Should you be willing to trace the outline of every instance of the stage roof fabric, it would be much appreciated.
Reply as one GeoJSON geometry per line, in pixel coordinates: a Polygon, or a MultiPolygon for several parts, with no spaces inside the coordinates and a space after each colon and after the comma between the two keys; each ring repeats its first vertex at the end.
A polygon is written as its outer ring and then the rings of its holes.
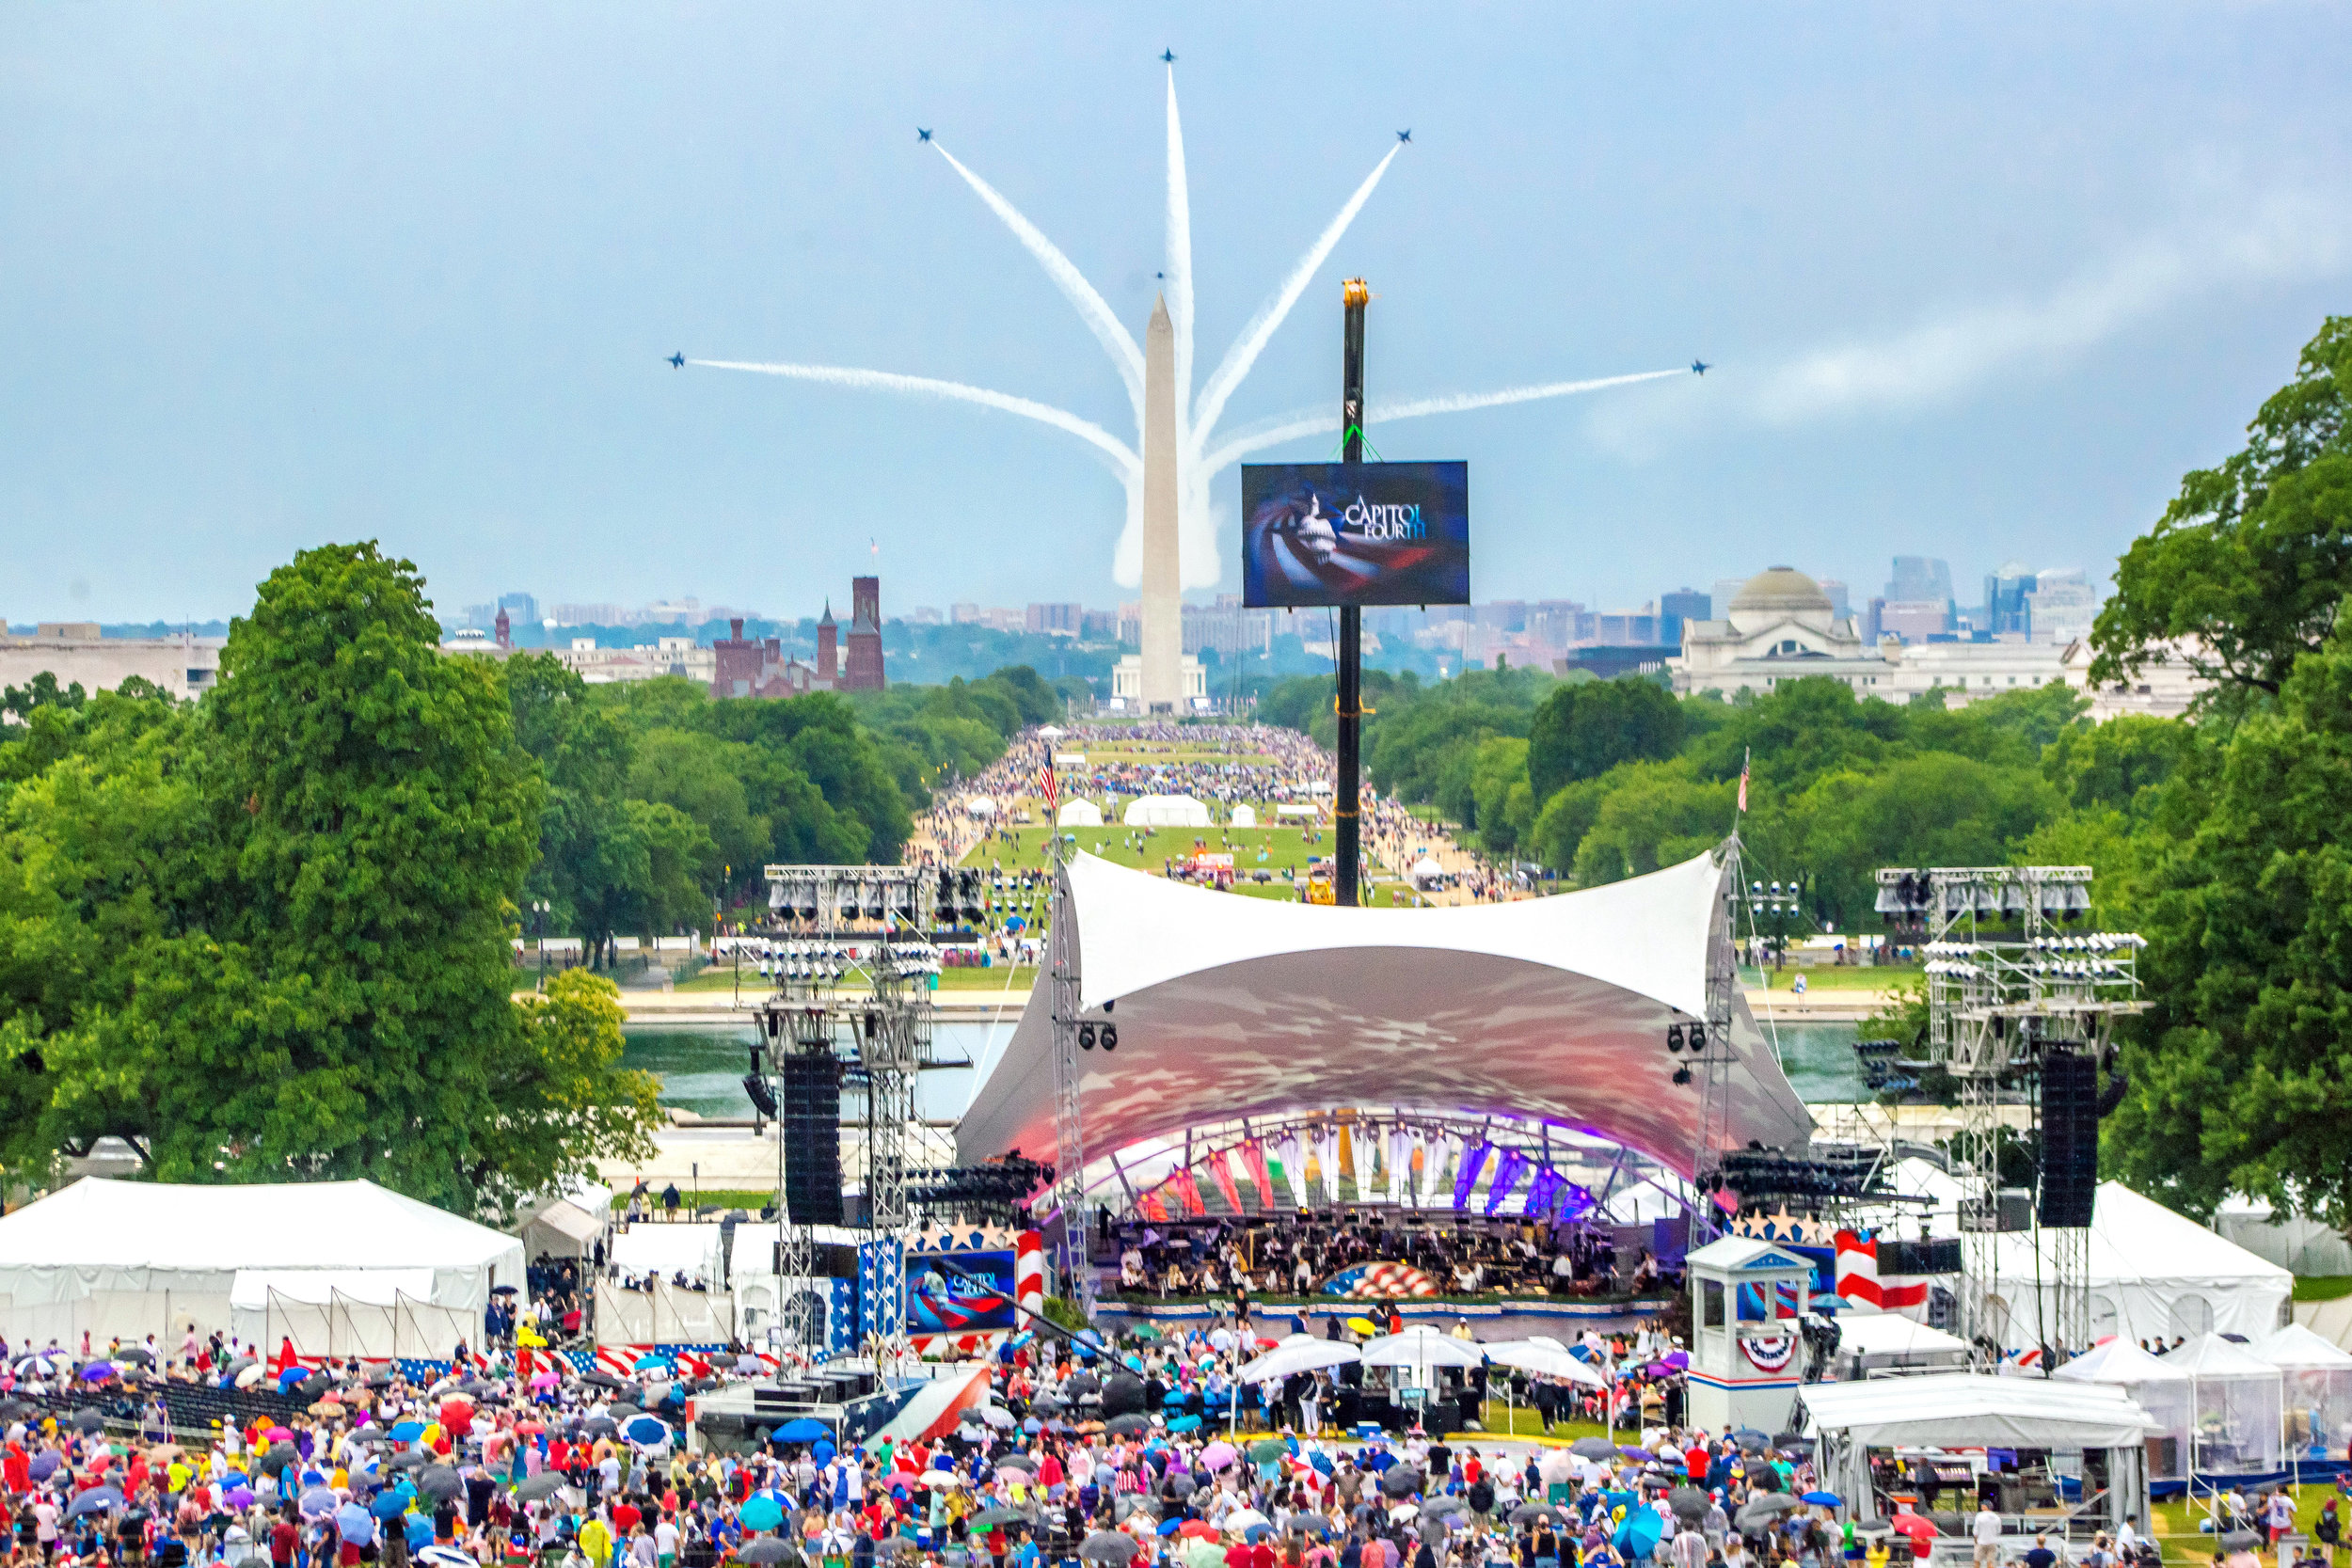
{"type": "MultiPolygon", "coordinates": [[[[1665,1050],[1667,1024],[1706,1016],[1709,924],[1719,916],[1722,869],[1711,853],[1639,879],[1549,898],[1438,910],[1344,909],[1253,898],[1184,886],[1080,853],[1069,866],[1084,1017],[1117,1025],[1118,1050],[1082,1054],[1082,1121],[1088,1160],[1204,1120],[1343,1106],[1530,1116],[1613,1139],[1689,1174],[1699,1132],[1699,1087],[1671,1082],[1683,1058],[1665,1050]]],[[[1016,1029],[978,1063],[979,1088],[958,1131],[959,1160],[970,1164],[1014,1149],[1049,1160],[1056,1147],[1050,987],[1038,986],[1016,1029]]],[[[1735,1007],[1730,1104],[1722,1147],[1804,1145],[1813,1124],[1741,1001],[1735,1007]]]]}

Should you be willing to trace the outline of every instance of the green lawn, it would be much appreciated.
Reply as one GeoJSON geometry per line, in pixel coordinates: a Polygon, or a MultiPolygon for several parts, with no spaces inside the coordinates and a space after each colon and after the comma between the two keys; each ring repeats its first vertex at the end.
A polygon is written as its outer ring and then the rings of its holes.
{"type": "MultiPolygon", "coordinates": [[[[1524,1403],[1513,1405],[1502,1401],[1488,1400],[1482,1421],[1487,1436],[1549,1437],[1561,1442],[1571,1442],[1581,1438],[1608,1435],[1605,1428],[1594,1421],[1557,1419],[1548,1434],[1534,1407],[1524,1403]]],[[[1620,1439],[1629,1442],[1639,1435],[1638,1431],[1622,1424],[1617,1428],[1620,1439]]]]}
{"type": "Polygon", "coordinates": [[[2293,1298],[2297,1301],[2322,1301],[2337,1299],[2352,1292],[2352,1275],[2328,1275],[2324,1276],[2298,1276],[2294,1280],[2293,1298]]]}
{"type": "MultiPolygon", "coordinates": [[[[1310,855],[1328,855],[1331,847],[1329,831],[1291,828],[1230,829],[1217,824],[1204,829],[1164,828],[1148,830],[1107,825],[1102,828],[1073,828],[1078,848],[1117,863],[1159,872],[1168,858],[1191,855],[1199,839],[1209,851],[1234,853],[1237,876],[1246,879],[1253,870],[1265,869],[1280,875],[1302,872],[1310,855]]],[[[1040,869],[1044,865],[1046,846],[1053,830],[1041,824],[1012,829],[1013,842],[994,837],[984,840],[963,858],[963,865],[1013,871],[1040,869]]]]}
{"type": "MultiPolygon", "coordinates": [[[[2202,1501],[2193,1504],[2184,1497],[2155,1503],[2153,1529],[2168,1564],[2197,1564],[2201,1568],[2209,1568],[2215,1549],[2215,1537],[2199,1533],[2198,1523],[2204,1515],[2206,1506],[2202,1501]]],[[[2297,1529],[2309,1536],[2326,1499],[2336,1495],[2334,1486],[2313,1482],[2294,1489],[2297,1506],[2297,1529]]]]}
{"type": "MultiPolygon", "coordinates": [[[[1792,964],[1783,969],[1763,969],[1761,989],[1791,990],[1795,975],[1805,974],[1808,990],[1834,990],[1893,991],[1900,986],[1917,982],[1923,974],[1919,969],[1897,966],[1801,967],[1792,964]]],[[[1756,985],[1754,970],[1741,970],[1742,981],[1756,985]]]]}

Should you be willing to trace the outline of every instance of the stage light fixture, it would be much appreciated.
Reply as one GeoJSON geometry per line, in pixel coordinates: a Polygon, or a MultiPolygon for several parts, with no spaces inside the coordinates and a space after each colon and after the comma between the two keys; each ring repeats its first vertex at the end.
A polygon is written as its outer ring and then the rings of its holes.
{"type": "Polygon", "coordinates": [[[1681,1023],[1671,1023],[1666,1030],[1666,1047],[1670,1053],[1678,1053],[1682,1051],[1684,1043],[1684,1029],[1681,1023]]]}
{"type": "Polygon", "coordinates": [[[1708,1026],[1704,1023],[1694,1022],[1688,1025],[1686,1033],[1688,1048],[1692,1053],[1695,1054],[1703,1051],[1707,1042],[1708,1026]]]}
{"type": "Polygon", "coordinates": [[[1097,1042],[1097,1033],[1095,1025],[1091,1023],[1081,1023],[1078,1030],[1078,1043],[1081,1049],[1090,1051],[1094,1049],[1097,1042]]]}
{"type": "Polygon", "coordinates": [[[1118,1033],[1114,1025],[1106,1023],[1101,1026],[1099,1037],[1103,1049],[1106,1052],[1114,1051],[1118,1044],[1118,1033]]]}
{"type": "Polygon", "coordinates": [[[1690,1084],[1692,1076],[1690,1069],[1687,1066],[1677,1067],[1673,1076],[1674,1083],[1677,1085],[1686,1085],[1690,1084]]]}

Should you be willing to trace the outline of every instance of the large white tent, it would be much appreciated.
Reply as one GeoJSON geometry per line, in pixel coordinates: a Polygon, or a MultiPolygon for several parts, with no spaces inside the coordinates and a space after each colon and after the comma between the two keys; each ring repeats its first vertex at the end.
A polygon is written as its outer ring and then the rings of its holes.
{"type": "MultiPolygon", "coordinates": [[[[1089,1161],[1204,1119],[1355,1105],[1396,1105],[1481,1115],[1506,1111],[1610,1139],[1688,1174],[1700,1132],[1700,1094],[1673,1077],[1687,1059],[1665,1050],[1667,1026],[1707,1015],[1709,935],[1720,916],[1723,868],[1712,852],[1645,877],[1549,898],[1438,910],[1347,909],[1239,897],[1175,883],[1080,853],[1068,867],[1084,1017],[1117,1023],[1120,1046],[1082,1061],[1081,1120],[1089,1161]]],[[[979,1085],[956,1134],[961,1164],[1055,1148],[1051,1006],[1041,987],[1015,1029],[977,1064],[979,1085]]],[[[1727,1114],[1711,1131],[1724,1147],[1803,1147],[1813,1124],[1743,1005],[1734,1005],[1727,1114]]]]}
{"type": "Polygon", "coordinates": [[[2152,1481],[2176,1481],[2187,1476],[2192,1459],[2193,1389],[2187,1369],[2167,1357],[2155,1357],[2135,1341],[2118,1336],[2056,1368],[2051,1378],[2073,1383],[2098,1383],[2119,1387],[2149,1413],[2154,1424],[2145,1443],[2152,1481]]]}
{"type": "Polygon", "coordinates": [[[2250,1346],[2254,1354],[2282,1371],[2285,1413],[2285,1440],[2289,1451],[2317,1456],[2344,1447],[2352,1438],[2352,1355],[2300,1323],[2292,1323],[2250,1346]]]}
{"type": "Polygon", "coordinates": [[[143,1336],[175,1338],[188,1323],[234,1333],[231,1301],[265,1302],[272,1291],[288,1300],[406,1297],[418,1305],[464,1314],[478,1337],[481,1315],[497,1285],[525,1286],[525,1255],[518,1240],[365,1181],[230,1185],[181,1185],[87,1178],[0,1219],[0,1318],[15,1341],[143,1336]]]}
{"type": "Polygon", "coordinates": [[[1123,825],[1157,827],[1205,827],[1211,824],[1207,806],[1196,798],[1186,795],[1146,795],[1135,799],[1125,808],[1121,818],[1123,825]]]}
{"type": "MultiPolygon", "coordinates": [[[[2097,1190],[2087,1251],[2091,1336],[2169,1341],[2211,1332],[2238,1335],[2249,1340],[2266,1337],[2287,1323],[2294,1278],[2286,1269],[2266,1261],[2207,1228],[2118,1182],[2104,1182],[2097,1190]]],[[[2028,1232],[1999,1236],[1994,1249],[1999,1277],[1988,1287],[2008,1307],[2006,1346],[2026,1349],[2042,1342],[2044,1323],[2057,1322],[2049,1284],[2058,1274],[2054,1243],[2046,1235],[2040,1259],[2028,1232]]]]}

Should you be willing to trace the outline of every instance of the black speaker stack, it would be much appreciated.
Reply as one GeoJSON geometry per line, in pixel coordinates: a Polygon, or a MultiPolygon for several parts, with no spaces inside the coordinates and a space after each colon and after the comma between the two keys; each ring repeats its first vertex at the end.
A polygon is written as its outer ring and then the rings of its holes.
{"type": "Polygon", "coordinates": [[[2085,1053],[2054,1049],[2045,1052],[2042,1066],[2042,1141],[2037,1216],[2044,1227],[2085,1228],[2091,1224],[2098,1176],[2099,1101],[2096,1058],[2085,1053]]]}
{"type": "Polygon", "coordinates": [[[831,1052],[793,1052],[782,1055],[783,1103],[780,1132],[784,1139],[786,1196],[789,1214],[795,1223],[841,1225],[843,1195],[840,1164],[840,1067],[831,1052]]]}

